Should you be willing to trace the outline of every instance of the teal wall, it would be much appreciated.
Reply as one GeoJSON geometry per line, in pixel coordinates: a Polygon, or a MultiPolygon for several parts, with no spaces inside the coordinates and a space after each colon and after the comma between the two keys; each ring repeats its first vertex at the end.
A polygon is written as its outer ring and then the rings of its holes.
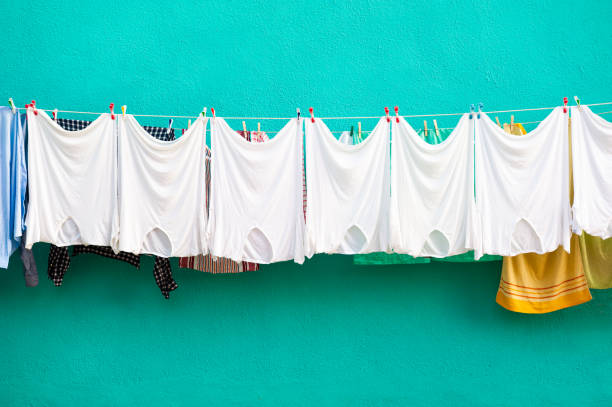
{"type": "MultiPolygon", "coordinates": [[[[8,272],[0,272],[0,406],[315,405],[385,406],[404,405],[610,405],[612,394],[612,292],[597,291],[589,304],[541,316],[510,314],[494,302],[502,264],[355,267],[350,257],[320,255],[301,266],[286,263],[264,266],[259,273],[218,277],[175,268],[179,287],[166,302],[155,286],[148,257],[139,271],[104,258],[76,257],[62,287],[56,288],[45,278],[47,246],[34,247],[42,278],[38,288],[25,288],[18,256],[13,258],[8,272]]],[[[219,115],[293,116],[296,107],[314,106],[320,116],[383,114],[383,106],[399,105],[402,113],[461,112],[471,103],[484,102],[486,110],[557,105],[564,96],[580,95],[585,103],[612,100],[612,2],[515,0],[497,5],[483,1],[358,2],[327,7],[327,2],[132,2],[3,2],[0,25],[3,29],[1,93],[21,105],[34,98],[40,107],[105,111],[111,101],[133,113],[197,114],[203,106],[215,106],[219,115]]],[[[517,121],[540,120],[546,113],[517,114],[517,121]]],[[[283,122],[261,122],[265,130],[279,129],[283,122]]],[[[331,123],[332,130],[344,130],[350,123],[331,123]]],[[[440,126],[451,126],[454,120],[440,119],[440,126]]],[[[160,118],[142,124],[167,124],[160,118]]]]}

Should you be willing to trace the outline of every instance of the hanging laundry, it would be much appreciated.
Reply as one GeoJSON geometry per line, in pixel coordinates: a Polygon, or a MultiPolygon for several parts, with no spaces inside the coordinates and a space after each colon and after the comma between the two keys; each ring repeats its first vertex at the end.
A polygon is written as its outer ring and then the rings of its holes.
{"type": "Polygon", "coordinates": [[[503,126],[504,131],[511,134],[516,135],[523,135],[527,134],[526,130],[525,129],[521,123],[504,123],[503,126]]]}
{"type": "Polygon", "coordinates": [[[167,258],[156,256],[154,264],[153,272],[155,280],[163,295],[167,299],[169,299],[169,293],[174,290],[178,288],[178,284],[176,282],[173,278],[171,269],[170,260],[167,258]]]}
{"type": "Polygon", "coordinates": [[[269,263],[294,259],[300,265],[304,260],[303,245],[304,221],[300,201],[302,194],[300,186],[302,155],[302,123],[297,119],[290,120],[271,141],[260,143],[250,143],[235,133],[221,117],[211,119],[211,167],[212,171],[210,213],[208,228],[210,239],[210,253],[214,256],[259,263],[269,263]]]}
{"type": "Polygon", "coordinates": [[[382,118],[367,138],[357,145],[346,145],[339,142],[321,119],[306,120],[306,179],[308,194],[306,218],[306,251],[308,258],[317,253],[328,253],[351,254],[389,251],[388,233],[389,219],[389,124],[386,119],[382,118]],[[354,175],[362,171],[364,176],[358,177],[354,175]]]}
{"type": "Polygon", "coordinates": [[[80,244],[110,245],[116,201],[116,144],[115,123],[108,114],[103,114],[84,130],[70,132],[63,129],[41,110],[35,115],[30,107],[27,112],[28,118],[28,129],[29,201],[26,223],[28,230],[26,244],[26,248],[31,248],[34,243],[41,241],[61,246],[80,244]]]}
{"type": "Polygon", "coordinates": [[[575,233],[580,234],[583,230],[593,236],[597,236],[606,239],[612,237],[612,123],[606,121],[601,116],[594,114],[586,105],[577,107],[571,107],[572,123],[572,141],[574,165],[573,170],[575,181],[575,198],[573,206],[573,228],[575,233]]]}
{"type": "Polygon", "coordinates": [[[53,281],[54,285],[58,287],[62,285],[63,280],[64,276],[70,265],[70,258],[67,247],[59,247],[52,244],[51,243],[48,258],[48,269],[47,267],[48,278],[53,281]]]}
{"type": "Polygon", "coordinates": [[[119,219],[124,220],[115,231],[111,247],[116,251],[120,250],[136,254],[145,253],[166,257],[195,255],[207,252],[204,176],[205,158],[204,154],[206,119],[199,117],[185,133],[177,140],[165,142],[156,139],[144,130],[132,115],[118,115],[119,139],[119,197],[119,219]]]}
{"type": "MultiPolygon", "coordinates": [[[[218,258],[208,254],[188,257],[181,257],[179,260],[179,267],[192,269],[213,274],[240,273],[246,271],[255,271],[259,270],[259,264],[251,262],[237,262],[230,259],[222,258],[218,258]]],[[[210,161],[211,153],[209,148],[205,147],[206,164],[205,167],[206,202],[206,210],[208,216],[209,208],[210,184],[211,179],[210,166],[210,161]]],[[[244,132],[238,132],[246,139],[244,132]]]]}
{"type": "Polygon", "coordinates": [[[392,120],[391,130],[393,147],[391,153],[391,210],[390,214],[391,246],[394,252],[409,254],[416,257],[445,257],[464,253],[480,245],[480,236],[476,214],[473,185],[473,120],[466,114],[461,117],[453,132],[444,142],[434,145],[426,143],[403,118],[392,120]]]}
{"type": "Polygon", "coordinates": [[[568,116],[559,106],[534,130],[520,138],[502,131],[485,113],[480,113],[482,119],[476,119],[475,143],[476,159],[476,201],[482,225],[482,249],[476,249],[477,258],[483,253],[510,256],[527,252],[544,253],[554,251],[560,244],[569,252],[570,241],[569,179],[564,175],[569,173],[568,150],[568,116]]]}
{"type": "Polygon", "coordinates": [[[33,287],[37,286],[39,282],[39,278],[36,264],[34,256],[32,250],[25,248],[25,235],[28,231],[24,231],[20,245],[20,259],[21,257],[24,273],[24,277],[27,287],[33,287]]]}
{"type": "Polygon", "coordinates": [[[124,252],[115,253],[111,247],[105,246],[93,246],[77,245],[73,247],[72,255],[73,257],[84,253],[89,253],[113,259],[122,261],[131,265],[138,269],[140,266],[140,256],[132,253],[124,252]]]}
{"type": "MultiPolygon", "coordinates": [[[[511,311],[525,313],[546,313],[573,306],[589,301],[591,297],[584,271],[578,235],[571,235],[571,250],[568,254],[561,245],[555,251],[543,254],[529,253],[503,258],[502,274],[496,300],[498,304],[511,311]]],[[[558,175],[560,178],[567,177],[570,185],[569,192],[569,201],[573,202],[573,183],[572,174],[568,167],[568,172],[558,175]]],[[[572,162],[572,151],[568,150],[568,160],[570,169],[572,162]]],[[[571,138],[571,133],[566,135],[571,138]]]]}
{"type": "Polygon", "coordinates": [[[0,239],[0,268],[8,268],[10,256],[20,245],[25,225],[25,198],[28,173],[26,163],[26,130],[25,115],[13,112],[11,108],[3,106],[0,109],[0,179],[1,188],[0,195],[2,216],[1,216],[0,239]]]}
{"type": "Polygon", "coordinates": [[[358,265],[388,265],[411,264],[426,264],[431,262],[430,257],[415,257],[405,254],[374,252],[375,253],[363,254],[358,254],[353,257],[353,264],[358,265]]]}
{"type": "Polygon", "coordinates": [[[582,257],[582,263],[588,284],[591,289],[607,289],[612,288],[612,238],[604,239],[596,236],[592,236],[584,232],[580,236],[580,249],[582,257]]]}

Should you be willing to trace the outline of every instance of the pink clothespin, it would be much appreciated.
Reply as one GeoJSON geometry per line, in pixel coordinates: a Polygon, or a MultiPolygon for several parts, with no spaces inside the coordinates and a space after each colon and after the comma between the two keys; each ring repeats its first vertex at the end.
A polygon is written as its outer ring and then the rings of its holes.
{"type": "Polygon", "coordinates": [[[36,115],[38,114],[35,104],[36,103],[35,100],[32,100],[30,105],[33,109],[33,113],[36,115]]]}
{"type": "Polygon", "coordinates": [[[563,98],[564,106],[563,112],[566,113],[567,113],[567,108],[568,98],[566,97],[563,98]]]}
{"type": "Polygon", "coordinates": [[[111,115],[111,119],[113,120],[115,119],[114,110],[114,103],[110,103],[109,107],[111,115]]]}
{"type": "Polygon", "coordinates": [[[400,122],[399,118],[399,114],[398,113],[399,109],[398,106],[395,106],[394,108],[396,116],[396,123],[399,123],[400,122]]]}
{"type": "Polygon", "coordinates": [[[383,108],[385,109],[385,113],[388,124],[390,121],[389,112],[389,108],[387,107],[383,108]]]}
{"type": "Polygon", "coordinates": [[[309,110],[311,117],[311,122],[314,123],[315,123],[314,115],[313,112],[313,108],[311,107],[310,106],[309,110]]]}

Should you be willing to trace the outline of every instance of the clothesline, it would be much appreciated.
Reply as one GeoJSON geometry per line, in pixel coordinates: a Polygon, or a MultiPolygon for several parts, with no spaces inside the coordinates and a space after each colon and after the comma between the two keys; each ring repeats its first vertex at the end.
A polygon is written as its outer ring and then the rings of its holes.
{"type": "MultiPolygon", "coordinates": [[[[544,107],[488,111],[482,112],[488,114],[505,113],[531,111],[552,110],[556,107],[544,107]]],[[[227,120],[289,120],[295,117],[222,117],[227,120]]],[[[459,113],[438,113],[426,114],[404,115],[399,116],[406,118],[432,117],[453,116],[460,116],[467,112],[459,113]]],[[[137,114],[133,114],[134,117],[174,118],[195,119],[199,116],[169,115],[137,114]]],[[[319,117],[319,119],[328,120],[342,120],[365,119],[379,119],[381,115],[376,116],[356,116],[334,117],[319,117]]],[[[48,112],[55,111],[59,113],[82,114],[101,115],[103,112],[74,111],[66,110],[44,109],[38,108],[36,109],[48,112]]],[[[603,103],[583,104],[583,106],[592,106],[611,105],[612,102],[601,102],[603,103]]],[[[26,110],[22,107],[18,107],[19,110],[26,110]]]]}

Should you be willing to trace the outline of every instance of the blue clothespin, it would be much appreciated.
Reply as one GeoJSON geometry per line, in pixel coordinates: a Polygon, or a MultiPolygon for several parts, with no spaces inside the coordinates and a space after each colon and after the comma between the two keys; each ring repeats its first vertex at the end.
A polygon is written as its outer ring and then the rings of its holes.
{"type": "Polygon", "coordinates": [[[170,134],[172,128],[173,120],[174,119],[169,119],[169,125],[167,130],[167,134],[170,134]]]}
{"type": "Polygon", "coordinates": [[[472,119],[473,118],[473,114],[475,110],[475,105],[473,104],[470,105],[470,110],[469,119],[472,119]]]}
{"type": "Polygon", "coordinates": [[[481,101],[478,105],[478,111],[477,118],[480,119],[480,114],[482,111],[482,107],[483,109],[484,105],[481,101]]]}

